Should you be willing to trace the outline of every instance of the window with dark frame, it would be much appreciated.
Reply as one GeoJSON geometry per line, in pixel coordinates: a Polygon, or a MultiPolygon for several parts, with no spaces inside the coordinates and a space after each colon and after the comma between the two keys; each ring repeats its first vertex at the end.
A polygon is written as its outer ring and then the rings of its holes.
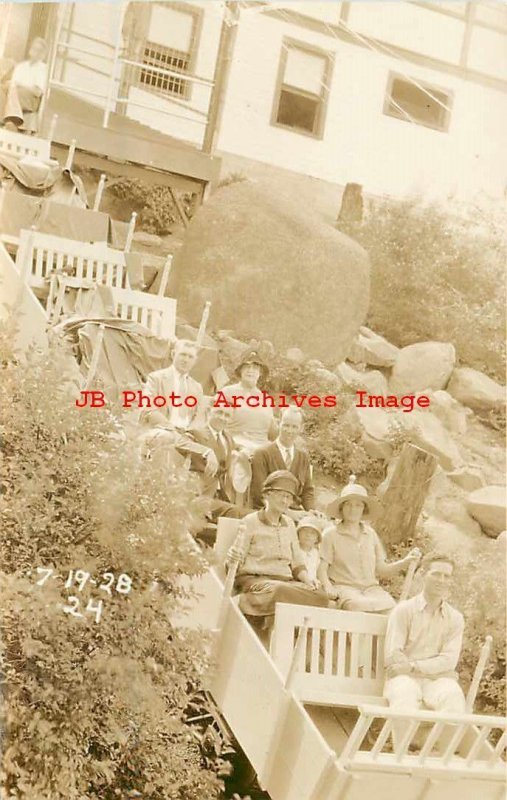
{"type": "Polygon", "coordinates": [[[452,100],[451,93],[426,84],[420,84],[421,88],[410,81],[399,76],[391,75],[389,79],[384,109],[384,113],[405,121],[413,121],[424,126],[433,128],[442,131],[447,131],[450,119],[450,107],[452,100]]]}
{"type": "Polygon", "coordinates": [[[284,42],[283,47],[272,123],[281,126],[317,137],[322,135],[324,118],[327,101],[327,89],[330,72],[330,54],[293,42],[284,42]]]}

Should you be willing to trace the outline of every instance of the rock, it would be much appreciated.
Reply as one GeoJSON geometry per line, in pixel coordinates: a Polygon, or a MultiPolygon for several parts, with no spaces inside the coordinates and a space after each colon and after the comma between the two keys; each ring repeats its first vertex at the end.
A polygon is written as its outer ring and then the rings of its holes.
{"type": "Polygon", "coordinates": [[[388,387],[387,380],[379,370],[361,371],[353,368],[344,361],[335,368],[335,373],[343,382],[346,385],[353,389],[362,389],[373,395],[380,395],[385,396],[388,392],[388,387]]]}
{"type": "Polygon", "coordinates": [[[502,533],[500,533],[496,540],[496,541],[501,543],[505,546],[507,543],[507,531],[504,530],[502,533]]]}
{"type": "Polygon", "coordinates": [[[160,247],[162,243],[162,240],[160,236],[153,234],[147,233],[143,231],[136,231],[133,236],[133,241],[143,245],[147,247],[160,247]]]}
{"type": "Polygon", "coordinates": [[[470,410],[464,407],[445,390],[440,390],[434,391],[428,390],[426,393],[430,400],[430,409],[432,413],[440,419],[448,431],[461,435],[465,434],[467,430],[467,417],[471,414],[470,410]]]}
{"type": "Polygon", "coordinates": [[[475,411],[486,411],[500,410],[505,407],[506,399],[505,388],[480,371],[464,367],[455,369],[452,373],[447,389],[449,393],[459,402],[475,411]]]}
{"type": "Polygon", "coordinates": [[[506,490],[504,486],[490,485],[473,491],[468,497],[466,503],[466,508],[469,515],[477,521],[485,533],[492,538],[496,538],[499,534],[505,530],[506,514],[506,490]]]}
{"type": "Polygon", "coordinates": [[[397,431],[405,432],[412,443],[435,455],[444,470],[453,470],[463,465],[459,450],[440,420],[429,411],[414,411],[410,413],[396,412],[388,412],[381,408],[360,408],[353,406],[351,411],[357,418],[366,435],[377,442],[390,444],[390,440],[397,431]]]}
{"type": "Polygon", "coordinates": [[[415,444],[428,452],[432,453],[437,457],[442,468],[447,471],[453,470],[462,465],[462,458],[457,446],[440,420],[432,412],[414,411],[404,416],[410,418],[407,422],[407,427],[410,432],[411,441],[415,444]]]}
{"type": "Polygon", "coordinates": [[[365,326],[361,326],[357,335],[353,341],[347,357],[348,360],[354,363],[364,363],[372,366],[387,367],[393,367],[400,349],[390,343],[384,338],[375,333],[365,326]]]}
{"type": "Polygon", "coordinates": [[[459,469],[448,473],[449,477],[455,484],[469,492],[476,490],[484,486],[486,482],[480,470],[473,467],[466,466],[459,469]]]}
{"type": "Polygon", "coordinates": [[[287,350],[285,356],[289,360],[296,364],[303,364],[306,358],[304,353],[301,349],[296,347],[292,347],[287,350]]]}
{"type": "Polygon", "coordinates": [[[322,367],[320,368],[316,368],[312,370],[312,375],[314,376],[316,387],[321,392],[327,391],[331,393],[334,392],[339,393],[343,386],[342,382],[336,374],[322,367]]]}
{"type": "Polygon", "coordinates": [[[437,390],[445,388],[454,368],[456,357],[455,350],[452,344],[437,342],[423,342],[410,345],[400,350],[392,370],[389,386],[392,393],[400,395],[419,392],[430,389],[437,390]]]}
{"type": "Polygon", "coordinates": [[[244,180],[219,189],[199,209],[190,222],[182,248],[174,257],[168,288],[169,295],[178,299],[179,310],[192,324],[197,324],[204,298],[211,300],[210,329],[232,328],[237,336],[247,338],[261,330],[279,352],[295,345],[325,362],[343,360],[367,312],[369,299],[369,258],[358,244],[323,221],[314,210],[293,197],[280,196],[261,180],[255,182],[244,180]]]}
{"type": "Polygon", "coordinates": [[[388,442],[379,440],[372,437],[365,432],[363,432],[361,438],[362,443],[367,454],[370,458],[382,460],[390,462],[393,452],[393,447],[388,442]]]}

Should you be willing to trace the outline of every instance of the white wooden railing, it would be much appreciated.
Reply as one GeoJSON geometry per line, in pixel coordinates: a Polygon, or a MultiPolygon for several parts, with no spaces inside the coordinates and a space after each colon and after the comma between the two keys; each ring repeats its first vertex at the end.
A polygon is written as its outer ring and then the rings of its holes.
{"type": "Polygon", "coordinates": [[[123,53],[124,44],[121,33],[122,18],[119,14],[114,44],[94,39],[94,45],[107,46],[109,52],[97,52],[97,48],[83,43],[77,45],[71,41],[57,41],[51,60],[49,82],[49,94],[53,88],[64,89],[78,96],[83,96],[102,109],[102,125],[109,128],[111,114],[118,111],[160,129],[169,134],[202,145],[208,120],[209,110],[214,83],[212,78],[185,71],[161,67],[126,57],[123,53]],[[56,76],[62,64],[76,67],[79,72],[70,79],[56,76]],[[186,87],[184,92],[177,91],[180,85],[186,87]]]}
{"type": "Polygon", "coordinates": [[[430,770],[434,774],[452,771],[456,776],[495,780],[501,783],[505,777],[506,719],[493,716],[424,711],[414,711],[406,712],[382,707],[365,705],[359,708],[360,714],[356,724],[339,759],[342,768],[410,772],[414,774],[430,770]],[[393,751],[392,744],[393,726],[402,724],[404,732],[393,751]],[[409,748],[416,740],[418,729],[424,727],[424,738],[413,753],[409,748]]]}

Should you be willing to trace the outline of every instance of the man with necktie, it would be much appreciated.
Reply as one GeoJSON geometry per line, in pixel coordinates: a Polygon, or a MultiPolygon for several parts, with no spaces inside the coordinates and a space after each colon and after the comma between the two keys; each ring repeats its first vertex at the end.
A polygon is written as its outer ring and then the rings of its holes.
{"type": "Polygon", "coordinates": [[[220,516],[241,517],[252,510],[238,506],[234,503],[234,491],[231,479],[231,471],[234,459],[237,455],[237,449],[231,436],[225,428],[230,424],[233,414],[232,408],[216,406],[212,404],[208,408],[205,426],[181,432],[176,442],[176,447],[179,453],[190,458],[190,469],[201,475],[203,494],[213,499],[210,505],[210,515],[214,522],[220,516]]]}
{"type": "Polygon", "coordinates": [[[302,412],[297,407],[292,407],[284,411],[281,419],[278,438],[272,443],[257,450],[253,455],[252,468],[251,499],[254,508],[262,508],[262,486],[268,475],[275,471],[282,469],[288,470],[298,479],[299,485],[297,496],[287,513],[296,520],[304,516],[305,512],[314,509],[315,500],[310,461],[308,453],[295,444],[303,430],[303,419],[302,412]]]}
{"type": "Polygon", "coordinates": [[[170,367],[150,373],[142,392],[150,398],[161,396],[168,398],[173,395],[175,403],[169,402],[163,407],[158,408],[154,407],[142,408],[140,415],[140,422],[149,429],[143,438],[149,450],[162,451],[169,454],[179,435],[193,425],[198,425],[203,416],[204,396],[202,385],[189,375],[197,359],[198,347],[194,342],[187,340],[176,340],[173,351],[173,361],[170,367]],[[196,398],[195,405],[185,405],[184,398],[196,398]]]}

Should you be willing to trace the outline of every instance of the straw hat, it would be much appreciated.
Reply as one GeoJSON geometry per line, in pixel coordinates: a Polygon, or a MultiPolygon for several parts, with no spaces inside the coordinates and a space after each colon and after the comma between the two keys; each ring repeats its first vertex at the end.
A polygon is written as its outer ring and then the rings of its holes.
{"type": "Polygon", "coordinates": [[[346,501],[356,499],[364,503],[366,513],[370,512],[372,508],[372,501],[369,497],[366,488],[361,485],[356,483],[356,475],[351,475],[348,482],[341,492],[338,498],[329,505],[328,512],[330,516],[337,516],[342,506],[346,501]]]}

